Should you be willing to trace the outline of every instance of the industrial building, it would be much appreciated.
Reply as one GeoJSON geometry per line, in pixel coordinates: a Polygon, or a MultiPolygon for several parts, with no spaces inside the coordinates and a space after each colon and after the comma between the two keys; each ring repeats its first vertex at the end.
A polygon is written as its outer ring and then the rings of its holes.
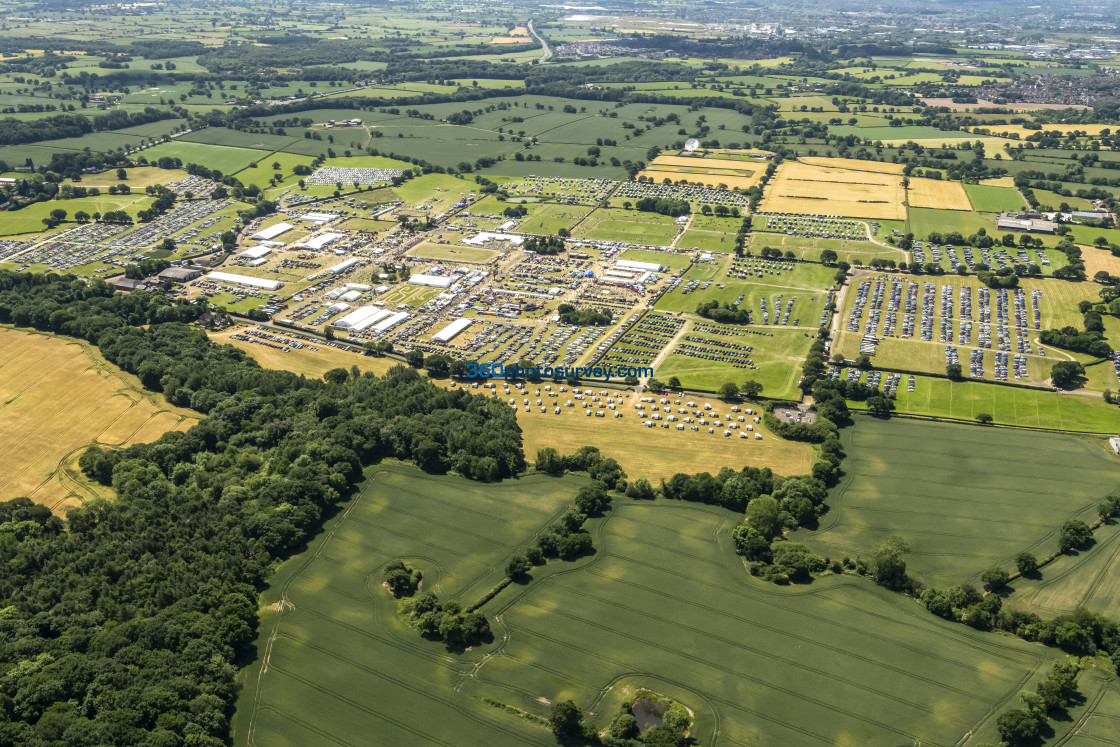
{"type": "Polygon", "coordinates": [[[237,285],[242,285],[265,290],[274,291],[283,287],[283,283],[278,281],[223,272],[211,272],[206,276],[209,280],[237,285]]]}
{"type": "Polygon", "coordinates": [[[471,319],[461,318],[452,322],[439,332],[432,336],[433,341],[444,343],[449,342],[462,332],[473,323],[471,319]]]}
{"type": "Polygon", "coordinates": [[[174,282],[183,283],[200,277],[202,273],[200,269],[193,267],[178,266],[180,267],[170,267],[160,272],[157,277],[161,280],[168,280],[174,282]]]}
{"type": "Polygon", "coordinates": [[[252,239],[261,240],[272,240],[293,228],[292,225],[286,222],[281,222],[267,228],[264,228],[251,236],[252,239]]]}

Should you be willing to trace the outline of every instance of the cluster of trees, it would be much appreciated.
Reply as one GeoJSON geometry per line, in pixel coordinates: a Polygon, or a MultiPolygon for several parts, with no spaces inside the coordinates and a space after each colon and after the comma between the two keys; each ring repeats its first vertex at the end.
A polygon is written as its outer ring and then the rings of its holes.
{"type": "Polygon", "coordinates": [[[1067,707],[1078,693],[1077,682],[1081,667],[1077,660],[1069,658],[1053,662],[1050,674],[1039,685],[1036,691],[1022,690],[1019,695],[1024,708],[1007,710],[997,718],[997,727],[1004,742],[1010,746],[1032,743],[1046,724],[1051,714],[1067,707]]]}
{"type": "Polygon", "coordinates": [[[116,110],[91,117],[81,114],[59,114],[41,118],[24,120],[13,118],[0,119],[0,145],[13,145],[39,141],[81,136],[93,132],[121,129],[178,117],[179,113],[170,109],[158,109],[146,106],[143,111],[130,113],[122,110],[116,110]]]}
{"type": "Polygon", "coordinates": [[[543,237],[529,236],[524,242],[522,246],[524,250],[533,252],[544,255],[553,255],[558,254],[564,251],[566,247],[564,240],[558,236],[541,236],[543,237]]]}
{"type": "Polygon", "coordinates": [[[125,277],[138,280],[155,275],[171,266],[170,261],[163,259],[145,259],[138,262],[131,263],[125,267],[125,277]]]}
{"type": "Polygon", "coordinates": [[[751,323],[750,310],[740,308],[727,302],[721,303],[714,298],[708,301],[699,303],[696,309],[698,315],[722,324],[733,324],[746,325],[751,323]]]}
{"type": "MultiPolygon", "coordinates": [[[[1059,329],[1055,328],[1044,330],[1040,333],[1040,341],[1047,346],[1060,348],[1085,353],[1097,358],[1110,358],[1112,353],[1111,347],[1100,331],[1079,331],[1070,325],[1059,329]]],[[[1096,318],[1100,319],[1099,313],[1096,318]]]]}
{"type": "Polygon", "coordinates": [[[687,736],[693,722],[686,707],[672,700],[662,715],[660,724],[649,726],[644,732],[640,731],[633,709],[639,699],[666,701],[661,697],[647,691],[639,691],[633,700],[623,701],[619,712],[601,735],[592,724],[586,723],[584,714],[572,700],[559,701],[553,704],[548,724],[560,745],[601,745],[605,747],[684,747],[696,743],[687,736]]]}
{"type": "MultiPolygon", "coordinates": [[[[198,318],[206,306],[157,294],[113,294],[109,284],[53,275],[0,273],[0,321],[78,337],[95,344],[109,361],[138,376],[144,387],[209,415],[189,431],[167,433],[157,441],[111,452],[92,449],[81,457],[80,468],[93,480],[112,485],[117,498],[71,509],[65,525],[23,499],[0,504],[0,523],[19,531],[0,531],[0,631],[0,668],[9,673],[1,682],[0,743],[134,744],[187,742],[208,747],[226,744],[238,657],[254,636],[258,593],[279,560],[300,547],[324,516],[362,477],[362,466],[385,456],[410,459],[431,471],[457,470],[475,478],[496,479],[525,469],[515,418],[497,401],[431,385],[410,368],[396,367],[381,378],[351,370],[344,380],[329,382],[263,369],[235,347],[213,345],[205,334],[182,323],[198,318]]],[[[469,634],[471,617],[463,616],[463,636],[469,634]]]]}
{"type": "Polygon", "coordinates": [[[441,603],[436,595],[429,592],[421,592],[401,602],[401,612],[407,616],[411,624],[425,637],[445,642],[450,649],[456,650],[487,641],[493,637],[487,617],[479,612],[466,612],[458,601],[452,600],[441,603]]]}
{"type": "Polygon", "coordinates": [[[399,598],[412,596],[419,588],[423,575],[420,570],[406,565],[403,560],[396,560],[387,566],[385,572],[385,580],[390,592],[394,596],[399,598]]]}
{"type": "Polygon", "coordinates": [[[635,204],[635,208],[640,211],[647,212],[651,212],[676,217],[689,214],[691,211],[691,206],[687,201],[678,199],[666,198],[645,197],[638,200],[635,204]]]}
{"type": "Polygon", "coordinates": [[[614,316],[609,312],[593,308],[578,309],[574,305],[565,303],[559,305],[557,309],[560,321],[566,324],[585,326],[610,326],[614,316]]]}

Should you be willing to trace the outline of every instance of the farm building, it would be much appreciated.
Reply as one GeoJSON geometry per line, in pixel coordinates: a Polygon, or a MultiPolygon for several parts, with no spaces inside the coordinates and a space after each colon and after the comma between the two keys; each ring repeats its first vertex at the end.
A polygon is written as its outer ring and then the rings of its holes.
{"type": "Polygon", "coordinates": [[[331,232],[327,232],[306,240],[299,246],[315,251],[323,249],[342,238],[343,234],[331,232]]]}
{"type": "Polygon", "coordinates": [[[161,271],[158,275],[159,279],[182,283],[195,279],[201,276],[201,270],[193,267],[171,267],[161,271]]]}
{"type": "Polygon", "coordinates": [[[267,228],[264,228],[251,236],[252,239],[261,240],[272,240],[293,228],[292,225],[286,222],[281,222],[267,228]]]}
{"type": "Polygon", "coordinates": [[[277,290],[283,287],[283,283],[278,281],[265,279],[222,272],[211,272],[207,277],[209,280],[245,286],[267,290],[277,290]]]}
{"type": "Polygon", "coordinates": [[[356,258],[350,258],[328,269],[326,272],[332,274],[338,274],[346,271],[358,264],[360,260],[356,258]]]}
{"type": "Polygon", "coordinates": [[[461,318],[452,322],[437,334],[433,335],[433,341],[445,343],[449,342],[473,323],[471,319],[461,318]]]}
{"type": "Polygon", "coordinates": [[[427,274],[414,274],[409,277],[409,283],[415,285],[420,285],[438,288],[447,288],[451,283],[451,277],[446,277],[427,274]]]}
{"type": "Polygon", "coordinates": [[[389,316],[391,312],[375,306],[363,306],[332,322],[332,326],[357,332],[365,329],[371,325],[389,316]]]}
{"type": "Polygon", "coordinates": [[[1051,234],[1055,233],[1058,224],[1054,222],[1045,220],[1033,213],[1018,213],[1014,214],[1002,213],[996,218],[996,229],[1002,231],[1019,231],[1051,234]]]}
{"type": "Polygon", "coordinates": [[[268,246],[258,246],[243,251],[238,254],[240,258],[248,260],[254,260],[264,258],[273,251],[268,246]]]}

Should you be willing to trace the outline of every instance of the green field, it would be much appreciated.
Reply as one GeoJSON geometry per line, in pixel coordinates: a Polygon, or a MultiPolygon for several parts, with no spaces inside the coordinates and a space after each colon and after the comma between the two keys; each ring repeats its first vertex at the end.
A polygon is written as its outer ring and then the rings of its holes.
{"type": "Polygon", "coordinates": [[[547,235],[555,235],[561,228],[570,229],[579,221],[589,214],[594,208],[581,205],[567,205],[548,203],[532,204],[528,206],[529,214],[519,222],[517,230],[525,233],[547,235]]]}
{"type": "Polygon", "coordinates": [[[693,215],[689,226],[677,242],[677,246],[683,248],[694,248],[707,251],[730,253],[734,252],[736,234],[742,223],[742,219],[736,218],[721,218],[713,216],[693,215]]]}
{"type": "Polygon", "coordinates": [[[162,157],[180,158],[184,165],[194,163],[226,173],[235,173],[247,167],[251,163],[266,157],[269,153],[251,149],[176,140],[153,147],[142,152],[149,162],[156,161],[162,157]]]}
{"type": "Polygon", "coordinates": [[[894,418],[888,422],[858,415],[856,425],[841,432],[846,455],[841,483],[831,491],[828,511],[816,531],[799,530],[790,536],[829,556],[867,556],[874,544],[890,534],[901,535],[913,547],[908,559],[909,572],[926,584],[942,586],[975,581],[980,571],[995,564],[1013,570],[1012,559],[1024,549],[1043,556],[1057,549],[1057,529],[1068,517],[1092,518],[1098,500],[1116,488],[1120,475],[1120,463],[1096,442],[1080,437],[894,418]]]}
{"type": "MultiPolygon", "coordinates": [[[[797,259],[812,261],[819,261],[821,252],[826,249],[831,249],[836,252],[838,261],[844,261],[854,265],[864,265],[873,259],[890,259],[899,262],[908,260],[903,250],[872,242],[795,236],[758,231],[751,234],[748,246],[753,254],[759,254],[764,247],[778,248],[784,252],[792,251],[797,259]]],[[[890,231],[880,231],[880,241],[890,231]]]]}
{"type": "Polygon", "coordinates": [[[406,252],[407,256],[425,259],[429,259],[450,262],[486,263],[495,257],[499,252],[495,250],[481,247],[466,246],[461,244],[440,244],[424,242],[406,252]]]}
{"type": "Polygon", "coordinates": [[[981,728],[992,715],[991,706],[1011,696],[1053,657],[1052,651],[938,620],[907,600],[854,577],[820,578],[809,591],[776,588],[750,579],[730,547],[734,515],[714,507],[622,501],[607,518],[590,523],[598,552],[573,564],[551,561],[483,607],[498,640],[456,655],[408,630],[394,613],[394,602],[380,586],[380,568],[397,557],[425,570],[424,586],[447,598],[472,599],[500,577],[504,559],[562,508],[580,479],[530,477],[498,486],[479,486],[451,478],[431,477],[407,467],[382,467],[309,549],[282,567],[264,596],[258,649],[265,664],[248,668],[234,721],[236,744],[298,745],[349,742],[356,733],[377,744],[434,745],[555,744],[547,729],[484,704],[484,697],[546,718],[550,702],[572,697],[602,729],[628,693],[645,686],[679,700],[695,712],[693,735],[701,745],[718,743],[891,745],[916,742],[951,743],[968,729],[981,728]]]}
{"type": "Polygon", "coordinates": [[[673,218],[659,214],[612,208],[598,208],[581,222],[573,232],[573,237],[651,245],[668,245],[677,233],[677,226],[673,218]]]}
{"type": "Polygon", "coordinates": [[[1011,188],[985,185],[971,184],[965,183],[964,188],[975,211],[992,213],[1021,211],[1025,206],[1017,191],[1011,188]]]}
{"type": "Polygon", "coordinates": [[[916,238],[924,240],[930,232],[944,233],[956,231],[966,237],[977,232],[979,228],[984,228],[990,233],[995,233],[995,223],[994,216],[971,212],[912,207],[908,209],[910,231],[916,238]]]}

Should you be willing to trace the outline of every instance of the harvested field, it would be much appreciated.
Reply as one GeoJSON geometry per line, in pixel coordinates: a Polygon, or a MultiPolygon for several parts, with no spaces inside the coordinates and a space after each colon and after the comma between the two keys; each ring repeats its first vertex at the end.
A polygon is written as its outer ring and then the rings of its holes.
{"type": "Polygon", "coordinates": [[[943,181],[923,178],[911,178],[908,190],[908,201],[910,206],[966,211],[973,210],[968,195],[962,185],[958,182],[943,181]]]}
{"type": "Polygon", "coordinates": [[[905,166],[901,164],[858,159],[826,157],[800,156],[797,161],[812,166],[849,169],[855,171],[863,171],[901,175],[905,166]]]}
{"type": "Polygon", "coordinates": [[[77,469],[76,460],[87,447],[94,444],[115,448],[155,440],[167,430],[186,430],[200,418],[196,413],[169,405],[162,396],[143,390],[137,379],[104,360],[94,348],[83,342],[5,327],[0,329],[0,430],[5,436],[5,446],[0,449],[0,458],[6,467],[0,475],[0,500],[26,496],[60,514],[70,507],[92,498],[112,495],[110,490],[88,483],[77,469]]]}
{"type": "Polygon", "coordinates": [[[681,180],[713,187],[722,184],[731,189],[746,189],[756,184],[763,167],[759,164],[738,160],[703,157],[670,156],[662,155],[654,159],[641,174],[660,184],[666,177],[674,182],[681,180]]]}
{"type": "Polygon", "coordinates": [[[781,165],[771,183],[767,185],[761,208],[763,212],[794,213],[904,220],[906,215],[901,177],[891,174],[823,167],[794,162],[788,162],[781,165]]]}

